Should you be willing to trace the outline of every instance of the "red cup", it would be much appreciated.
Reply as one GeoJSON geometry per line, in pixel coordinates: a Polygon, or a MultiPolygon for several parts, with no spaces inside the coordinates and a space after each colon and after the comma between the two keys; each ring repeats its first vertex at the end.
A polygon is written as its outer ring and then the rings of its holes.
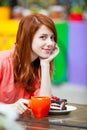
{"type": "Polygon", "coordinates": [[[48,114],[50,109],[51,101],[50,97],[42,96],[34,96],[36,97],[31,97],[30,104],[31,109],[34,115],[34,117],[40,117],[38,118],[48,116],[48,114]]]}

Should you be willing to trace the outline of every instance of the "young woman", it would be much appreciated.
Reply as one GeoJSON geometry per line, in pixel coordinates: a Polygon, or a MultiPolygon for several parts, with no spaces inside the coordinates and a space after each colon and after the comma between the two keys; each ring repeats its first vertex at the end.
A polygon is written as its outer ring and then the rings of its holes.
{"type": "Polygon", "coordinates": [[[27,108],[27,105],[29,105],[29,99],[33,96],[41,95],[42,96],[47,96],[51,97],[52,94],[51,89],[51,78],[53,70],[53,61],[54,57],[58,54],[59,50],[56,43],[57,41],[57,34],[54,23],[53,22],[50,18],[44,15],[38,13],[37,15],[36,13],[25,17],[21,19],[18,30],[16,40],[15,46],[14,46],[13,50],[9,50],[0,52],[0,102],[2,102],[8,105],[17,110],[20,114],[24,112],[27,108]]]}

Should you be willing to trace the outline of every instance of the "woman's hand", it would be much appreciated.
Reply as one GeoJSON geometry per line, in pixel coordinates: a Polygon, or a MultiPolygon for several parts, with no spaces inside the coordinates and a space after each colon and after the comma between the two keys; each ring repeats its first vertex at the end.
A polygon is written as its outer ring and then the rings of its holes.
{"type": "Polygon", "coordinates": [[[29,100],[28,99],[24,99],[22,98],[20,99],[16,102],[12,104],[9,104],[9,106],[13,109],[14,109],[20,114],[24,113],[27,109],[29,105],[29,100]]]}
{"type": "Polygon", "coordinates": [[[56,43],[52,52],[48,58],[44,59],[40,58],[42,59],[40,59],[41,63],[44,62],[48,62],[48,63],[54,59],[57,55],[59,52],[59,48],[56,43]]]}
{"type": "Polygon", "coordinates": [[[49,57],[49,58],[46,59],[46,61],[50,62],[52,60],[56,57],[59,52],[59,46],[58,48],[57,43],[54,47],[53,51],[52,52],[49,57]]]}

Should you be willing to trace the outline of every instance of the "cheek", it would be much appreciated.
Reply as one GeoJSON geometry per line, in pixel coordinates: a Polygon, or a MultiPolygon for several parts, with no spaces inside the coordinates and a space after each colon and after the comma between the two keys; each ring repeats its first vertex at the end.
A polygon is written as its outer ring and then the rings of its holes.
{"type": "Polygon", "coordinates": [[[32,52],[37,55],[39,55],[39,53],[40,51],[38,46],[34,44],[33,46],[32,44],[32,52]]]}
{"type": "Polygon", "coordinates": [[[32,52],[34,52],[34,49],[35,51],[33,44],[32,46],[32,52]]]}

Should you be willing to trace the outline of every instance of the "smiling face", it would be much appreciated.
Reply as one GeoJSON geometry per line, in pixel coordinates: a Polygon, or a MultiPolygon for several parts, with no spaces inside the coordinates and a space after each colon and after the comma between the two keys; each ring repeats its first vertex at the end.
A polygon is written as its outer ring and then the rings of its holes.
{"type": "Polygon", "coordinates": [[[43,25],[42,25],[36,33],[33,39],[32,44],[32,55],[33,59],[37,58],[38,56],[42,58],[48,58],[52,52],[54,48],[55,45],[54,36],[53,32],[47,27],[43,25]]]}

